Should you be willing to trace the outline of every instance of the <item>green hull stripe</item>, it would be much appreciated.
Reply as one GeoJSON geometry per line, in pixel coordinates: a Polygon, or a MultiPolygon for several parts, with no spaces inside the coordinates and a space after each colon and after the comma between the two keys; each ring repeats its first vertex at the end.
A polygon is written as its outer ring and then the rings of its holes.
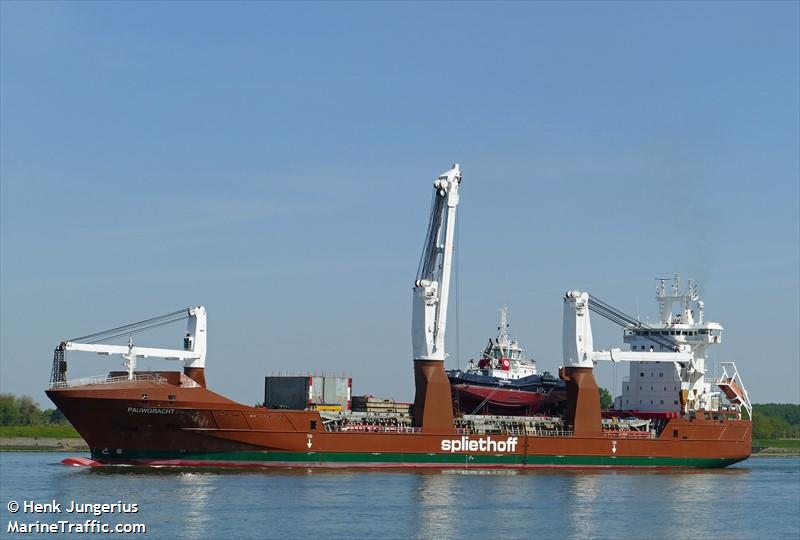
{"type": "Polygon", "coordinates": [[[572,455],[568,456],[546,455],[470,455],[455,453],[361,453],[339,452],[294,452],[246,451],[210,453],[124,450],[120,453],[111,449],[105,455],[100,449],[92,449],[92,458],[108,463],[138,460],[150,461],[173,460],[195,462],[238,462],[244,465],[294,464],[309,466],[341,465],[412,466],[419,465],[438,466],[504,466],[513,467],[536,466],[595,466],[618,467],[697,467],[708,468],[725,467],[747,458],[686,458],[668,457],[572,455]]]}

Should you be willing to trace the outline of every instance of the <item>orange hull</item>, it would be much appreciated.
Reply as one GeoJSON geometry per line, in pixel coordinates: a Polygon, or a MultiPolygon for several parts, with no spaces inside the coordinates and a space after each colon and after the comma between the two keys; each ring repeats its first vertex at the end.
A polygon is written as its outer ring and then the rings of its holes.
{"type": "Polygon", "coordinates": [[[184,388],[173,384],[148,381],[124,381],[111,384],[49,389],[47,394],[87,441],[97,464],[132,463],[156,465],[211,466],[396,467],[531,467],[552,466],[575,467],[722,467],[748,458],[751,451],[751,422],[727,417],[724,413],[714,413],[715,419],[700,412],[693,419],[671,419],[657,438],[641,438],[641,434],[613,432],[560,436],[488,435],[458,432],[454,429],[411,428],[406,431],[326,431],[318,411],[275,410],[242,405],[202,387],[184,388]]]}

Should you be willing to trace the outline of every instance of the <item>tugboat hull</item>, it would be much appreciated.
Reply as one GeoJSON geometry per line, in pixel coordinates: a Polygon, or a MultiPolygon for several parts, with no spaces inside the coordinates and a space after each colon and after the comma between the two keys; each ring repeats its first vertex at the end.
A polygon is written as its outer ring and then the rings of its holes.
{"type": "Polygon", "coordinates": [[[557,390],[547,393],[520,390],[509,388],[462,384],[454,384],[452,388],[462,412],[477,414],[481,413],[517,415],[530,415],[545,411],[549,409],[566,398],[565,391],[557,390]]]}

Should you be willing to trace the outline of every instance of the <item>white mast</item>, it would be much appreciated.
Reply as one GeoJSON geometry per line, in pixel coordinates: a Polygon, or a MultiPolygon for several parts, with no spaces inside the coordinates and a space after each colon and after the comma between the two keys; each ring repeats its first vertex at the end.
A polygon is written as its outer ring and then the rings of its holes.
{"type": "Polygon", "coordinates": [[[459,190],[462,176],[459,164],[454,164],[451,169],[441,174],[434,182],[433,200],[427,236],[414,287],[412,318],[412,345],[415,360],[445,360],[445,335],[451,271],[454,243],[456,208],[459,202],[459,190]]]}

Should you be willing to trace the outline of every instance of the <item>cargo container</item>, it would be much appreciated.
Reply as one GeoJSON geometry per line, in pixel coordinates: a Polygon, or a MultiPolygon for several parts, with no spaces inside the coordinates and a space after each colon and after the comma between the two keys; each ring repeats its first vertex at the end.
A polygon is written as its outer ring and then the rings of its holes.
{"type": "Polygon", "coordinates": [[[351,409],[351,398],[352,378],[340,376],[320,375],[312,375],[269,375],[265,377],[265,384],[264,405],[269,408],[275,408],[297,410],[305,410],[346,411],[351,409]]]}

